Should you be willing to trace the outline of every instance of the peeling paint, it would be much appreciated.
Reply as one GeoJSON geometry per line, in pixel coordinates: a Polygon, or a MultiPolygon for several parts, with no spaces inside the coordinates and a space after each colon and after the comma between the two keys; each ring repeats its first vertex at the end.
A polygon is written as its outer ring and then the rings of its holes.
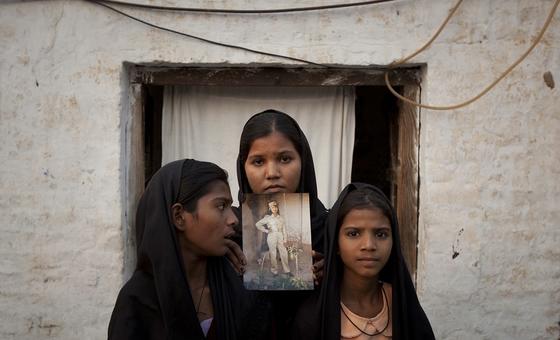
{"type": "Polygon", "coordinates": [[[46,336],[51,337],[55,337],[59,335],[63,327],[61,323],[55,323],[51,321],[46,321],[42,315],[37,317],[27,318],[27,333],[46,336]]]}
{"type": "Polygon", "coordinates": [[[464,231],[464,228],[461,228],[457,234],[456,238],[453,245],[452,246],[452,259],[453,259],[457,258],[462,250],[460,246],[460,238],[462,235],[464,231]]]}

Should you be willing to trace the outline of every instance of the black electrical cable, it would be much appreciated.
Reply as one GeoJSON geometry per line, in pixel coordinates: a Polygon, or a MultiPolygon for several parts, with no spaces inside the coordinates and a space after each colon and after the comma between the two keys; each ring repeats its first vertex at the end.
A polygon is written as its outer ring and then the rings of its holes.
{"type": "MultiPolygon", "coordinates": [[[[167,28],[154,24],[133,16],[108,5],[103,2],[107,1],[99,0],[84,0],[84,1],[96,4],[104,7],[135,21],[154,28],[176,34],[194,39],[215,45],[230,48],[241,50],[252,53],[278,58],[326,68],[337,68],[334,66],[315,62],[298,58],[252,49],[241,46],[223,43],[201,37],[167,28]]],[[[367,66],[345,66],[345,68],[370,69],[373,67],[385,68],[384,66],[378,65],[371,65],[367,66]]]]}
{"type": "Polygon", "coordinates": [[[192,12],[211,13],[232,14],[261,14],[282,13],[299,12],[323,10],[345,8],[370,5],[393,1],[395,0],[374,0],[341,4],[293,8],[273,9],[238,10],[230,9],[216,9],[192,8],[169,6],[161,6],[155,5],[134,3],[126,1],[110,0],[103,0],[100,2],[116,5],[156,10],[192,12]]]}

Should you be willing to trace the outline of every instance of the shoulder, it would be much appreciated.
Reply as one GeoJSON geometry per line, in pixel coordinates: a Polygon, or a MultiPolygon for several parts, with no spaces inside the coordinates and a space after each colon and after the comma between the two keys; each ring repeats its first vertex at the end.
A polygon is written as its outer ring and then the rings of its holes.
{"type": "Polygon", "coordinates": [[[111,316],[108,331],[108,339],[141,339],[145,338],[148,330],[162,324],[161,317],[158,306],[156,291],[150,276],[141,272],[136,272],[133,276],[123,287],[120,291],[111,316]]]}
{"type": "Polygon", "coordinates": [[[291,332],[292,339],[317,339],[320,333],[319,329],[320,321],[320,313],[318,312],[320,307],[319,302],[319,291],[314,291],[311,295],[307,297],[299,307],[296,313],[291,332]]]}
{"type": "Polygon", "coordinates": [[[269,214],[265,215],[264,215],[263,219],[262,217],[260,221],[266,221],[270,219],[271,217],[271,215],[267,215],[269,214]]]}
{"type": "Polygon", "coordinates": [[[392,297],[392,289],[393,291],[392,285],[391,283],[383,282],[382,283],[382,287],[384,291],[388,296],[389,299],[393,298],[392,297]]]}

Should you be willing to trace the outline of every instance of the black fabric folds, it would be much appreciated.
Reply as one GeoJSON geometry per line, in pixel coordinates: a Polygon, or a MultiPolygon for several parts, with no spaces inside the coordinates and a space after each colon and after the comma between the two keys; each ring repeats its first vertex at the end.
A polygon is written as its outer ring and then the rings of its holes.
{"type": "MultiPolygon", "coordinates": [[[[292,339],[340,339],[341,326],[340,309],[340,289],[343,270],[343,265],[337,253],[338,247],[338,229],[337,222],[339,210],[344,199],[351,191],[364,187],[368,187],[390,204],[384,194],[377,188],[368,184],[352,183],[345,188],[334,205],[329,214],[326,227],[325,242],[326,257],[324,277],[320,291],[315,293],[302,305],[297,314],[293,329],[292,339]]],[[[393,245],[390,257],[386,265],[380,274],[380,280],[392,284],[393,298],[391,313],[393,332],[393,339],[400,340],[425,339],[434,339],[434,335],[428,319],[419,302],[401,250],[396,213],[392,211],[391,229],[393,238],[393,245]]]]}
{"type": "MultiPolygon", "coordinates": [[[[302,193],[309,193],[310,203],[310,208],[312,239],[312,248],[316,251],[323,253],[324,222],[327,214],[327,210],[318,198],[315,171],[311,150],[309,144],[305,135],[295,120],[288,115],[282,112],[274,110],[266,110],[251,117],[246,124],[253,119],[258,116],[265,113],[274,112],[275,114],[282,115],[290,119],[299,133],[299,138],[301,145],[301,150],[300,154],[302,166],[300,181],[297,192],[302,193]]],[[[239,202],[243,202],[243,195],[246,193],[252,193],[245,171],[242,157],[238,154],[237,163],[237,175],[239,187],[239,192],[238,194],[239,202]]]]}
{"type": "MultiPolygon", "coordinates": [[[[161,168],[152,178],[138,205],[135,225],[136,229],[138,264],[132,277],[121,290],[111,317],[108,332],[108,339],[205,339],[197,317],[195,308],[188,284],[176,234],[171,215],[171,207],[178,199],[182,171],[195,171],[200,162],[193,160],[183,160],[173,162],[161,168]]],[[[270,303],[259,293],[246,291],[240,278],[223,257],[210,257],[207,263],[207,274],[214,310],[214,317],[209,335],[213,334],[217,339],[267,339],[270,331],[270,303]]]]}

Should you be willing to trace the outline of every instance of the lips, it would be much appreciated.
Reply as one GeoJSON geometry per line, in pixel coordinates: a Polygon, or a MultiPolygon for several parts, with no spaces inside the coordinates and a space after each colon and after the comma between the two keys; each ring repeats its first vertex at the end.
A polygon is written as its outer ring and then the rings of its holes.
{"type": "Polygon", "coordinates": [[[224,238],[229,239],[230,239],[235,235],[235,231],[233,230],[230,231],[232,232],[228,232],[224,237],[224,238]]]}
{"type": "Polygon", "coordinates": [[[379,259],[375,258],[366,257],[362,258],[358,258],[357,261],[361,267],[372,270],[379,267],[379,259]]]}
{"type": "Polygon", "coordinates": [[[356,261],[365,262],[379,262],[380,260],[380,259],[372,257],[361,257],[356,259],[358,260],[356,261]]]}
{"type": "Polygon", "coordinates": [[[280,185],[272,185],[265,188],[264,193],[272,193],[281,192],[285,191],[285,187],[280,185]]]}

